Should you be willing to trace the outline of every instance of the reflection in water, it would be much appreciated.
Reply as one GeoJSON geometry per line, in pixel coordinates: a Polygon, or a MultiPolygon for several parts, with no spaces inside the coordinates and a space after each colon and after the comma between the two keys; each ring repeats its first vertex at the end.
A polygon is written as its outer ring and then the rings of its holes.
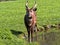
{"type": "MultiPolygon", "coordinates": [[[[40,35],[38,35],[38,41],[40,44],[41,45],[59,45],[60,43],[60,32],[49,32],[51,33],[47,33],[40,35]]],[[[34,37],[34,41],[35,39],[37,37],[34,37]]]]}

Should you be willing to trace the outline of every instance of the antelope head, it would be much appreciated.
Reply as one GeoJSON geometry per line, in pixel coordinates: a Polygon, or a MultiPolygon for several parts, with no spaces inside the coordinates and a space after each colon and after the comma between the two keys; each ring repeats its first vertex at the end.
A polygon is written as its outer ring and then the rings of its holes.
{"type": "Polygon", "coordinates": [[[29,12],[35,12],[37,10],[36,5],[37,7],[36,0],[34,6],[31,8],[28,7],[28,0],[25,5],[26,7],[26,11],[29,12]]]}

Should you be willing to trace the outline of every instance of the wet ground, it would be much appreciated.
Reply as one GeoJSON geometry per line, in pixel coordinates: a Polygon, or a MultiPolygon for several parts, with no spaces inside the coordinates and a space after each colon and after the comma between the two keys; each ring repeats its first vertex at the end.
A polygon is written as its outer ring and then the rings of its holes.
{"type": "MultiPolygon", "coordinates": [[[[44,33],[46,34],[43,33],[42,35],[38,35],[38,39],[37,42],[41,45],[60,45],[60,32],[51,32],[49,33],[44,33]]],[[[34,37],[35,42],[36,41],[36,37],[34,37]]]]}

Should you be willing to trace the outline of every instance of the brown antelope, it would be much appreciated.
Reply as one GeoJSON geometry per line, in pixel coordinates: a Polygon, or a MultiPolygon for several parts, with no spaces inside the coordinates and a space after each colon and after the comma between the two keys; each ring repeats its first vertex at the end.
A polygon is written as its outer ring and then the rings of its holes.
{"type": "Polygon", "coordinates": [[[28,1],[27,1],[25,6],[26,8],[26,14],[24,18],[24,22],[27,29],[28,35],[28,40],[29,42],[33,41],[33,37],[34,29],[37,33],[36,29],[37,30],[36,26],[37,28],[36,19],[36,12],[37,8],[36,7],[37,5],[35,1],[35,5],[31,8],[28,7],[28,1]]]}

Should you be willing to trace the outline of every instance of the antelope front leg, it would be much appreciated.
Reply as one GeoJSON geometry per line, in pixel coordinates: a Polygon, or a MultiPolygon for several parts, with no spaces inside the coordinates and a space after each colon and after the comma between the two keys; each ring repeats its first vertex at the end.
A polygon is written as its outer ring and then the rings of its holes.
{"type": "Polygon", "coordinates": [[[34,31],[32,28],[31,33],[31,41],[33,42],[34,41],[33,37],[34,31]]]}
{"type": "Polygon", "coordinates": [[[28,41],[31,42],[31,31],[29,29],[28,34],[28,41]]]}

